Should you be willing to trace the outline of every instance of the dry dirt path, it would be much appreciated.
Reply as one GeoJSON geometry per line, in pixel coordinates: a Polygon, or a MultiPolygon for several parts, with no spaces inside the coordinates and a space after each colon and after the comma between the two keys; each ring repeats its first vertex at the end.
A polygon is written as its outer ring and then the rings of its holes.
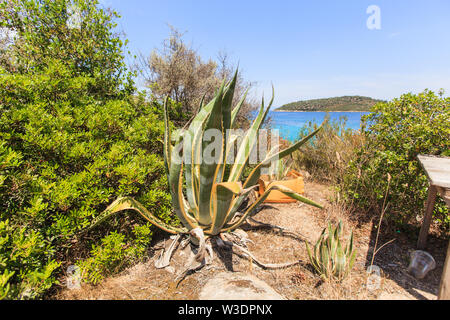
{"type": "MultiPolygon", "coordinates": [[[[145,261],[134,266],[113,277],[109,277],[96,286],[83,284],[81,289],[71,290],[63,289],[54,298],[59,299],[198,299],[199,291],[210,278],[222,271],[236,271],[251,274],[264,281],[280,294],[287,299],[435,299],[444,259],[444,241],[431,239],[430,245],[433,249],[429,252],[435,257],[438,267],[422,280],[416,280],[406,272],[408,261],[408,255],[414,248],[414,241],[399,238],[385,247],[377,254],[375,262],[382,270],[379,286],[369,290],[367,286],[367,274],[365,270],[370,262],[375,233],[371,222],[358,224],[350,219],[343,211],[329,203],[332,192],[328,187],[317,183],[306,182],[307,197],[328,205],[324,211],[300,203],[268,205],[254,217],[259,221],[278,225],[292,230],[300,234],[309,242],[314,242],[329,220],[334,221],[342,219],[348,227],[343,231],[348,235],[350,226],[354,229],[356,246],[358,252],[355,266],[349,277],[341,283],[325,283],[309,268],[307,254],[304,242],[281,235],[272,230],[250,230],[247,225],[242,227],[252,241],[247,247],[257,258],[266,263],[279,263],[288,261],[303,260],[303,264],[280,270],[265,270],[224,250],[216,250],[213,264],[189,276],[177,287],[174,281],[176,272],[183,269],[188,257],[186,251],[176,250],[170,267],[165,269],[155,269],[154,264],[158,251],[145,261]]],[[[387,238],[379,241],[380,245],[391,238],[387,238]]],[[[163,239],[153,247],[161,246],[163,239]]]]}

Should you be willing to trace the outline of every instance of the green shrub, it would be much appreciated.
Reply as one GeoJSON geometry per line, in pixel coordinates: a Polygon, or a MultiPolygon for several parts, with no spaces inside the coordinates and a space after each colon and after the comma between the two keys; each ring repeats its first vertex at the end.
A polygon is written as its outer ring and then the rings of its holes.
{"type": "Polygon", "coordinates": [[[34,230],[29,230],[22,228],[13,227],[8,220],[0,221],[0,275],[0,298],[36,298],[42,294],[56,282],[53,271],[59,267],[60,263],[52,259],[55,252],[48,239],[45,239],[41,232],[34,230]]]}
{"type": "MultiPolygon", "coordinates": [[[[4,285],[11,284],[10,295],[25,298],[40,296],[56,280],[49,275],[59,264],[54,259],[59,256],[58,261],[66,260],[74,233],[84,228],[112,199],[122,195],[134,195],[157,215],[168,222],[172,221],[170,201],[161,153],[162,147],[163,122],[153,111],[156,103],[146,103],[143,96],[119,100],[99,101],[88,94],[90,77],[70,77],[65,67],[55,62],[43,74],[25,75],[4,74],[0,79],[0,96],[2,100],[0,122],[0,215],[3,226],[0,273],[15,272],[4,285]]],[[[132,255],[115,242],[111,242],[110,247],[116,245],[115,250],[123,251],[126,265],[128,257],[136,258],[143,250],[132,255]]],[[[132,236],[122,239],[128,246],[134,246],[135,242],[132,236]]],[[[96,272],[109,268],[106,263],[104,268],[96,268],[96,272]]],[[[103,230],[98,230],[99,235],[104,234],[103,230]]],[[[152,237],[148,230],[148,241],[152,237]]]]}
{"type": "MultiPolygon", "coordinates": [[[[342,178],[348,167],[350,161],[354,156],[356,149],[360,148],[364,143],[364,136],[358,131],[347,128],[346,124],[347,120],[344,116],[336,120],[330,121],[330,116],[327,114],[325,123],[322,128],[313,139],[302,147],[299,151],[292,154],[293,164],[293,168],[306,170],[314,179],[326,182],[330,182],[336,185],[340,184],[342,178]]],[[[301,129],[300,136],[302,137],[306,136],[317,128],[317,124],[310,122],[301,129]]]]}
{"type": "MultiPolygon", "coordinates": [[[[77,264],[84,266],[86,279],[100,279],[103,274],[113,272],[143,256],[152,236],[151,227],[140,217],[119,217],[84,235],[75,235],[86,227],[112,200],[122,195],[133,195],[155,214],[167,222],[178,224],[172,216],[162,153],[163,128],[162,107],[158,102],[141,94],[134,94],[132,75],[126,68],[123,55],[124,43],[114,30],[117,14],[112,10],[104,11],[97,7],[98,1],[78,0],[12,0],[0,2],[0,27],[16,30],[18,34],[9,45],[0,47],[0,298],[15,299],[39,298],[45,295],[68,265],[77,264]],[[69,4],[75,4],[83,16],[81,28],[68,28],[69,4]],[[119,230],[113,235],[109,230],[119,230]],[[123,259],[119,264],[118,257],[123,259]]],[[[180,107],[172,103],[171,109],[174,113],[180,107]]]]}
{"type": "Polygon", "coordinates": [[[14,30],[17,34],[9,45],[0,45],[0,65],[9,73],[27,74],[32,73],[39,73],[57,59],[73,77],[86,76],[91,78],[89,92],[98,99],[127,96],[134,90],[132,78],[132,73],[127,70],[124,58],[124,45],[128,41],[122,39],[120,35],[115,29],[117,25],[116,20],[119,16],[114,10],[104,10],[98,7],[99,0],[9,0],[0,2],[0,27],[14,30]],[[70,23],[72,16],[77,11],[81,17],[80,26],[75,26],[70,23]]]}
{"type": "MultiPolygon", "coordinates": [[[[399,224],[413,223],[417,216],[423,215],[428,186],[427,178],[417,159],[418,154],[442,155],[449,154],[450,144],[450,98],[445,98],[427,90],[418,94],[406,94],[387,103],[380,103],[374,106],[371,114],[364,118],[363,132],[366,137],[366,144],[358,149],[354,160],[350,162],[349,168],[341,186],[342,192],[347,202],[361,209],[378,214],[381,209],[388,181],[387,174],[391,175],[392,179],[387,200],[387,206],[386,217],[399,224]]],[[[450,221],[447,208],[441,200],[436,203],[434,214],[436,219],[444,229],[449,227],[450,221]]]]}
{"type": "Polygon", "coordinates": [[[94,245],[91,251],[91,257],[78,263],[82,273],[82,277],[88,282],[96,284],[103,279],[105,275],[115,273],[120,271],[125,267],[143,257],[151,240],[152,232],[150,228],[150,224],[139,226],[135,226],[133,230],[133,237],[127,242],[124,235],[116,232],[112,232],[107,236],[102,239],[101,244],[94,245]]]}

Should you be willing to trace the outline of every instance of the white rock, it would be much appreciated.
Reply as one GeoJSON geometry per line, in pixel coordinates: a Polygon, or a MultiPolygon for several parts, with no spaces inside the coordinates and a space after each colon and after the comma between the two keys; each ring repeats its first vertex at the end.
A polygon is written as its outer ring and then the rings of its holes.
{"type": "Polygon", "coordinates": [[[265,282],[251,275],[234,272],[223,272],[209,280],[201,290],[199,297],[200,300],[283,300],[285,299],[265,282]]]}

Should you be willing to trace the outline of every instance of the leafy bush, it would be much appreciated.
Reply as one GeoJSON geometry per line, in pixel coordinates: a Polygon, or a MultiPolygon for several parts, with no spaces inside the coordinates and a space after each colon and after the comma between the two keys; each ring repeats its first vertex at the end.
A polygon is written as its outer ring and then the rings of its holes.
{"type": "Polygon", "coordinates": [[[81,76],[87,76],[93,80],[90,84],[90,93],[100,99],[127,95],[133,91],[132,73],[127,70],[123,55],[123,50],[126,43],[114,29],[117,25],[115,19],[119,17],[118,13],[113,10],[104,10],[98,7],[99,0],[9,0],[0,2],[0,27],[16,33],[8,45],[0,45],[0,65],[9,73],[29,74],[35,72],[39,73],[57,59],[74,77],[81,76]],[[78,25],[70,22],[78,16],[80,20],[78,25]]]}
{"type": "MultiPolygon", "coordinates": [[[[84,228],[112,199],[120,195],[134,195],[158,216],[167,222],[171,221],[170,196],[167,192],[164,164],[161,156],[162,146],[163,123],[153,110],[157,103],[145,103],[143,96],[122,100],[99,101],[88,94],[90,77],[70,77],[65,67],[55,62],[43,74],[27,75],[5,75],[0,78],[1,113],[0,121],[0,216],[2,221],[1,234],[2,239],[0,273],[15,272],[4,285],[11,284],[10,295],[23,298],[40,296],[55,280],[49,275],[60,264],[54,261],[66,260],[64,252],[70,249],[74,233],[84,228]],[[33,294],[25,294],[31,290],[33,294]]],[[[132,236],[121,239],[130,246],[136,245],[132,236]]],[[[116,245],[115,250],[121,251],[122,247],[116,242],[110,242],[109,247],[116,245]]],[[[124,257],[131,256],[125,249],[124,257]]],[[[147,231],[150,241],[151,235],[147,225],[147,231]]],[[[107,270],[109,262],[104,265],[107,270]]]]}
{"type": "MultiPolygon", "coordinates": [[[[76,0],[12,0],[0,2],[0,27],[17,32],[9,45],[0,44],[0,298],[15,299],[41,298],[56,281],[61,269],[87,257],[91,248],[92,257],[79,264],[85,267],[87,279],[99,279],[103,273],[113,272],[143,255],[152,235],[152,229],[139,217],[120,217],[105,224],[103,229],[95,229],[86,236],[78,234],[115,198],[121,195],[133,195],[164,221],[177,224],[177,220],[172,217],[163,160],[161,156],[163,135],[162,107],[156,100],[135,94],[130,72],[126,71],[123,54],[123,41],[113,31],[117,14],[113,11],[106,12],[97,7],[98,1],[76,0]],[[73,3],[82,15],[81,28],[68,28],[69,8],[73,3]],[[112,229],[118,230],[119,220],[121,228],[116,234],[110,234],[101,240],[112,229]],[[120,265],[116,264],[118,257],[124,258],[120,265]],[[132,227],[136,223],[144,226],[132,227]]],[[[171,111],[179,108],[172,104],[171,111]]]]}
{"type": "Polygon", "coordinates": [[[60,266],[60,263],[51,258],[55,251],[47,239],[44,238],[41,232],[12,226],[8,220],[0,221],[0,275],[0,298],[35,298],[42,294],[56,282],[53,271],[60,266]]]}
{"type": "MultiPolygon", "coordinates": [[[[413,222],[417,216],[423,214],[428,187],[427,178],[417,159],[417,154],[444,155],[449,155],[450,145],[450,98],[444,98],[426,89],[423,93],[415,94],[408,93],[387,103],[380,103],[374,106],[371,114],[364,118],[363,134],[366,138],[366,144],[357,150],[355,158],[350,163],[349,169],[343,180],[342,192],[347,202],[365,210],[379,213],[381,208],[388,181],[387,174],[391,174],[392,180],[387,199],[388,207],[386,213],[386,217],[399,224],[405,224],[413,222]]],[[[441,200],[436,203],[434,215],[443,228],[448,228],[450,221],[447,208],[441,200]]]]}
{"type": "Polygon", "coordinates": [[[91,257],[78,263],[82,271],[82,277],[91,283],[96,284],[103,279],[105,275],[120,271],[125,267],[143,257],[151,240],[152,232],[150,229],[150,224],[139,226],[135,226],[133,230],[133,236],[131,240],[127,241],[124,234],[113,232],[102,239],[101,244],[95,244],[91,251],[91,257]]]}

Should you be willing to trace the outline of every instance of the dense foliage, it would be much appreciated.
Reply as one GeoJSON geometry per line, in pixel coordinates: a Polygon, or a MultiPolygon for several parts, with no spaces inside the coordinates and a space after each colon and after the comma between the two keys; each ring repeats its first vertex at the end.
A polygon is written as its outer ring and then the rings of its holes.
{"type": "MultiPolygon", "coordinates": [[[[387,103],[379,103],[372,109],[373,113],[365,117],[363,131],[367,142],[357,152],[355,158],[351,162],[342,186],[342,190],[348,202],[368,211],[379,213],[382,206],[388,183],[388,173],[392,178],[388,194],[386,215],[393,221],[404,225],[414,222],[418,216],[422,216],[428,188],[428,182],[424,172],[417,158],[417,154],[442,155],[450,156],[450,98],[446,98],[427,90],[418,94],[406,94],[387,103]]],[[[435,206],[434,216],[441,226],[448,229],[450,221],[447,208],[441,199],[435,206]]]]}
{"type": "Polygon", "coordinates": [[[279,111],[369,111],[372,106],[381,101],[369,97],[357,96],[343,96],[341,97],[328,98],[320,99],[316,99],[301,101],[294,102],[286,104],[276,110],[279,111]]]}
{"type": "Polygon", "coordinates": [[[84,19],[81,29],[67,29],[65,10],[70,1],[15,1],[1,3],[2,26],[7,26],[16,32],[13,43],[2,48],[2,64],[0,68],[0,298],[38,298],[56,283],[68,265],[79,264],[87,281],[97,282],[106,273],[116,271],[143,255],[154,231],[142,218],[120,216],[87,233],[80,233],[112,200],[121,195],[133,195],[155,214],[167,222],[172,222],[170,203],[162,155],[163,126],[162,107],[158,102],[133,93],[133,86],[123,64],[122,43],[111,31],[115,14],[98,9],[94,1],[74,1],[82,10],[84,19]]]}
{"type": "Polygon", "coordinates": [[[168,219],[171,198],[166,192],[166,180],[161,156],[163,124],[150,105],[139,99],[98,101],[87,94],[92,78],[82,77],[71,77],[63,66],[56,64],[40,75],[3,75],[0,79],[1,112],[0,125],[0,180],[0,212],[2,223],[2,244],[0,253],[2,270],[17,271],[11,281],[17,285],[17,294],[31,287],[36,293],[47,287],[41,284],[58,264],[53,260],[71,247],[73,233],[88,225],[90,220],[94,217],[114,198],[120,195],[135,195],[158,215],[168,219]]]}
{"type": "Polygon", "coordinates": [[[131,78],[132,74],[128,72],[123,57],[124,42],[118,34],[113,31],[116,26],[115,19],[120,16],[114,11],[110,10],[106,11],[98,8],[98,1],[76,0],[39,1],[23,0],[1,0],[0,5],[0,28],[9,31],[10,39],[9,44],[3,44],[0,48],[0,64],[6,72],[23,74],[38,73],[46,69],[53,60],[57,60],[74,76],[86,75],[96,80],[89,83],[89,94],[95,94],[97,98],[102,99],[113,96],[129,94],[133,89],[131,78]]]}

